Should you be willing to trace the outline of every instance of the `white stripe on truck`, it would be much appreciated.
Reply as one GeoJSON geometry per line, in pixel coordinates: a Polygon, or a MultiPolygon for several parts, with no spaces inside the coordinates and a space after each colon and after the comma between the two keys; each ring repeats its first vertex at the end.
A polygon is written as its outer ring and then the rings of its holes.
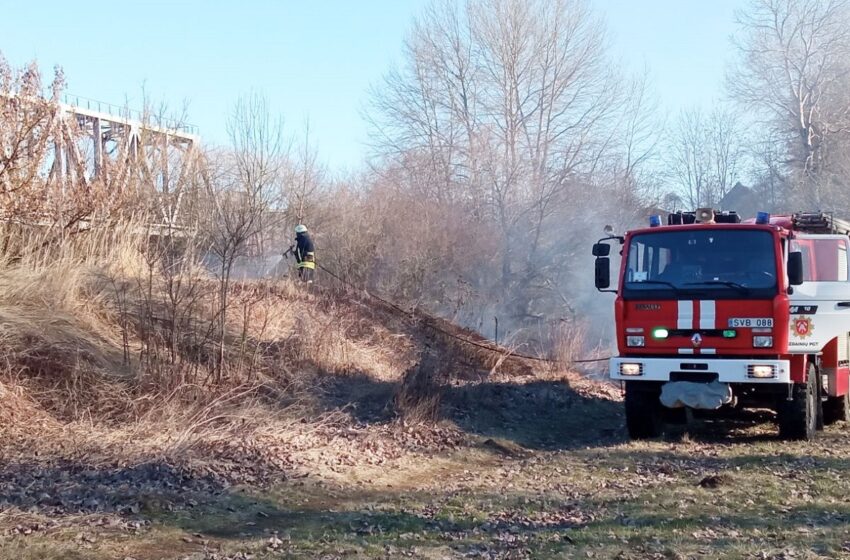
{"type": "Polygon", "coordinates": [[[687,300],[678,300],[677,329],[689,329],[693,328],[694,312],[694,302],[687,300]]]}
{"type": "Polygon", "coordinates": [[[716,328],[716,305],[714,300],[699,301],[700,316],[699,325],[699,329],[712,329],[716,328]]]}

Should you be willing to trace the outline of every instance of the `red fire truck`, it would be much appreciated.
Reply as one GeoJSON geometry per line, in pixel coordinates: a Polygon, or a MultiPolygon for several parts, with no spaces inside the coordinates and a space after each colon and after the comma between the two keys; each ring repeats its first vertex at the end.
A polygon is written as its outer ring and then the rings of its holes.
{"type": "Polygon", "coordinates": [[[649,227],[603,238],[594,247],[596,289],[614,292],[618,356],[609,360],[610,377],[624,383],[627,431],[632,438],[658,437],[669,409],[716,410],[745,407],[775,409],[781,437],[810,440],[825,423],[850,420],[850,393],[848,389],[850,338],[850,279],[848,275],[848,251],[850,224],[823,212],[775,216],[764,213],[743,222],[735,212],[698,211],[673,213],[663,222],[660,216],[651,216],[649,227]],[[616,289],[610,289],[611,246],[620,247],[619,281],[616,289]]]}

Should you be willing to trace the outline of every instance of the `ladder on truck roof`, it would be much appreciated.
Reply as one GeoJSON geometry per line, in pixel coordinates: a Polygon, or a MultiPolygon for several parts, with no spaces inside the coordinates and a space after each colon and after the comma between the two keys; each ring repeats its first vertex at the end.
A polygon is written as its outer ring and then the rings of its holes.
{"type": "Polygon", "coordinates": [[[835,218],[831,212],[799,212],[792,215],[792,225],[794,230],[808,233],[835,234],[850,235],[850,221],[835,218]]]}

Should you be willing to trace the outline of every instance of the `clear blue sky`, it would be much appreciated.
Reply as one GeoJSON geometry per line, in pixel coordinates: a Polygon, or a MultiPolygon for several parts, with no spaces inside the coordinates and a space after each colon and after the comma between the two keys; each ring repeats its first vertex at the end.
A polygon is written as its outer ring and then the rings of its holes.
{"type": "MultiPolygon", "coordinates": [[[[189,121],[199,126],[202,137],[209,142],[225,142],[225,119],[238,95],[255,89],[267,96],[274,110],[283,114],[291,131],[300,129],[307,118],[322,158],[333,169],[357,168],[365,153],[366,127],[360,115],[370,84],[376,83],[391,64],[400,60],[402,40],[412,20],[429,0],[176,0],[111,2],[50,0],[36,1],[0,0],[0,49],[15,67],[36,58],[47,76],[55,63],[64,67],[70,93],[118,104],[140,105],[142,85],[151,97],[179,107],[185,99],[189,104],[189,121]]],[[[612,38],[612,53],[630,68],[649,67],[665,108],[674,112],[686,104],[707,104],[721,96],[725,62],[732,55],[728,37],[734,29],[733,13],[745,0],[591,0],[592,5],[607,19],[612,38]]]]}

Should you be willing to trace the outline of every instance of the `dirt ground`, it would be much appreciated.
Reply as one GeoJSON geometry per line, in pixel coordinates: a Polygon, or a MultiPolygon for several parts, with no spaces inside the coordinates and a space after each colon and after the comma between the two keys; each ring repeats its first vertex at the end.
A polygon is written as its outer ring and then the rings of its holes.
{"type": "Polygon", "coordinates": [[[620,393],[615,387],[570,376],[539,381],[477,381],[448,386],[442,400],[442,420],[436,425],[405,425],[385,411],[391,389],[357,380],[328,392],[328,407],[337,409],[341,419],[278,446],[264,440],[236,441],[206,465],[153,458],[141,463],[89,462],[87,456],[41,449],[24,438],[4,440],[0,458],[0,558],[160,559],[383,558],[850,558],[850,425],[831,425],[813,444],[778,441],[770,413],[763,412],[676,428],[662,440],[636,443],[625,440],[620,393]]]}

